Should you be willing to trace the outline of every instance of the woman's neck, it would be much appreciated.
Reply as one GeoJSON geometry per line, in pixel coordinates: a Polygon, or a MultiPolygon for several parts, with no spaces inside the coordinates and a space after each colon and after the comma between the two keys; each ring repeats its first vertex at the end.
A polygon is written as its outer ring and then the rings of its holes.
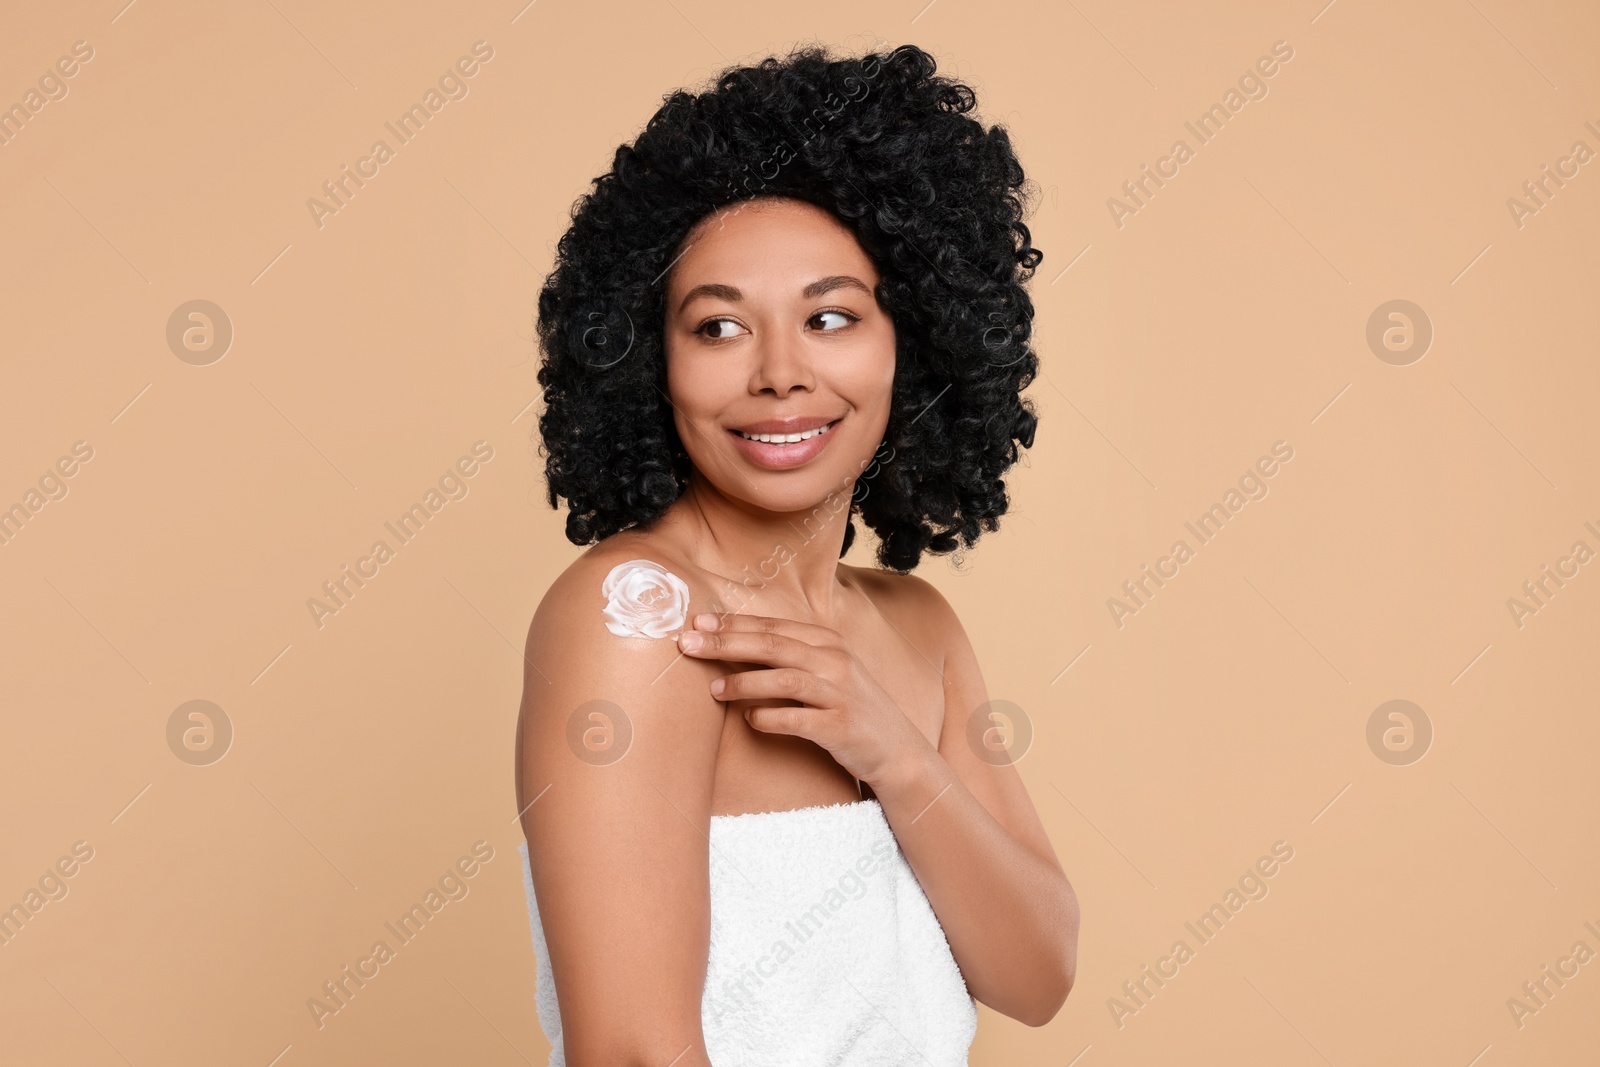
{"type": "Polygon", "coordinates": [[[760,510],[725,495],[695,474],[686,492],[670,506],[654,529],[669,536],[691,563],[721,578],[716,591],[723,611],[745,614],[788,615],[798,608],[824,624],[833,619],[839,586],[839,558],[849,514],[851,486],[831,493],[812,507],[789,513],[760,510]]]}

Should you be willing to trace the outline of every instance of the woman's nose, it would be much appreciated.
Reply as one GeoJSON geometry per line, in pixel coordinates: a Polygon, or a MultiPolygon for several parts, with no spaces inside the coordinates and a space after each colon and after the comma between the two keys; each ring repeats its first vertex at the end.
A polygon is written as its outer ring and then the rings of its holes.
{"type": "Polygon", "coordinates": [[[758,347],[757,365],[752,376],[751,391],[756,393],[771,390],[781,397],[786,396],[797,387],[809,391],[815,388],[814,370],[804,339],[786,334],[776,335],[770,334],[758,347]]]}

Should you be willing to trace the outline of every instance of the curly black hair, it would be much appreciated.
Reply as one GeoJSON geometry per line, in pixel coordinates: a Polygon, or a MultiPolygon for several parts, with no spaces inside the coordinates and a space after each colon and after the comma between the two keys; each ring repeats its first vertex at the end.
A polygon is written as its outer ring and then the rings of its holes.
{"type": "MultiPolygon", "coordinates": [[[[617,147],[611,168],[578,201],[538,300],[537,328],[543,359],[538,375],[546,405],[539,419],[551,507],[567,499],[566,537],[581,546],[657,519],[687,487],[692,465],[678,437],[667,398],[663,341],[665,277],[693,225],[729,203],[755,197],[788,197],[826,208],[852,231],[881,276],[875,296],[894,322],[897,347],[891,413],[877,468],[858,481],[851,507],[879,537],[878,563],[902,574],[915,568],[924,552],[947,553],[973,545],[1009,508],[1003,474],[1033,442],[1037,412],[1020,394],[1037,375],[1038,359],[1029,344],[1033,307],[1025,286],[1043,257],[1023,222],[1038,186],[1026,180],[1005,129],[967,116],[977,103],[971,87],[936,73],[935,59],[915,45],[843,59],[814,44],[719,74],[708,92],[672,91],[632,144],[617,147]]],[[[841,556],[853,542],[855,525],[848,520],[841,556]]]]}

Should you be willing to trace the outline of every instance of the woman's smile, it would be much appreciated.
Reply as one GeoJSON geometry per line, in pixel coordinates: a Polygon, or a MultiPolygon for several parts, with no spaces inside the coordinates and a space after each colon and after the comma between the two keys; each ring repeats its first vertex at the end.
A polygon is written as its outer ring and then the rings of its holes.
{"type": "Polygon", "coordinates": [[[728,432],[743,455],[755,465],[772,470],[787,470],[807,463],[826,448],[835,427],[842,421],[842,417],[824,422],[817,418],[793,420],[771,420],[740,428],[729,428],[728,432]],[[802,425],[805,429],[790,429],[788,424],[802,425]]]}

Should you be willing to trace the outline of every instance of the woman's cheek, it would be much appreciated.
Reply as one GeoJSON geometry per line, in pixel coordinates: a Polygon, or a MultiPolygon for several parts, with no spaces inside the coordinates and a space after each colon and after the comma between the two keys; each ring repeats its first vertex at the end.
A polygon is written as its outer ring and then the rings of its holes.
{"type": "Polygon", "coordinates": [[[840,392],[855,400],[858,407],[867,410],[888,406],[892,393],[896,365],[892,336],[886,340],[874,339],[873,343],[849,361],[850,375],[840,392]]]}
{"type": "Polygon", "coordinates": [[[667,380],[667,392],[674,409],[675,420],[679,423],[680,436],[703,427],[706,422],[715,421],[716,399],[721,393],[715,375],[708,375],[703,368],[680,365],[675,369],[669,365],[667,380]],[[686,421],[696,425],[686,430],[682,423],[686,421]]]}

